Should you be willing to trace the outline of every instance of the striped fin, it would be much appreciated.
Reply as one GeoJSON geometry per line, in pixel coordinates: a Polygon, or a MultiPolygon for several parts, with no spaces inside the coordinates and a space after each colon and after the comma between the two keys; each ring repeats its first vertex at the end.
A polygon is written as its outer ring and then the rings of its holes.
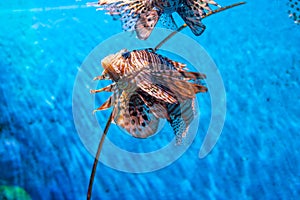
{"type": "Polygon", "coordinates": [[[104,91],[108,92],[112,92],[117,89],[116,86],[116,84],[114,83],[111,84],[103,88],[94,90],[90,90],[90,93],[94,94],[97,93],[104,91]]]}
{"type": "Polygon", "coordinates": [[[177,103],[177,100],[170,91],[165,90],[164,88],[159,85],[156,85],[150,82],[150,81],[145,80],[139,83],[138,82],[138,87],[142,88],[141,89],[149,94],[154,97],[160,100],[170,103],[177,103]]]}
{"type": "Polygon", "coordinates": [[[176,137],[176,142],[177,144],[181,144],[188,131],[190,123],[191,123],[195,116],[194,99],[190,99],[185,101],[184,101],[179,104],[168,104],[167,107],[168,112],[169,116],[168,122],[169,122],[173,130],[176,137]]]}
{"type": "MultiPolygon", "coordinates": [[[[117,125],[125,129],[129,133],[133,136],[139,138],[145,138],[155,134],[159,126],[161,119],[157,118],[152,112],[150,108],[145,104],[144,99],[141,98],[139,94],[135,92],[133,93],[128,93],[123,91],[117,106],[117,112],[115,113],[114,120],[117,125]]],[[[151,104],[151,102],[148,103],[151,104]]]]}
{"type": "Polygon", "coordinates": [[[92,112],[94,113],[98,111],[104,110],[110,108],[111,106],[115,106],[115,105],[118,101],[118,97],[120,94],[120,92],[116,86],[116,84],[114,83],[112,84],[110,84],[110,85],[103,88],[99,90],[91,90],[91,93],[95,93],[105,91],[113,92],[113,94],[99,107],[95,110],[92,112]]]}
{"type": "Polygon", "coordinates": [[[144,90],[138,89],[137,92],[139,95],[139,96],[150,109],[151,113],[157,118],[161,118],[168,119],[169,117],[167,112],[166,103],[163,101],[159,100],[148,93],[143,91],[144,90]]]}
{"type": "Polygon", "coordinates": [[[184,77],[178,72],[174,70],[168,70],[169,73],[167,73],[163,70],[156,71],[146,70],[141,71],[136,77],[137,79],[144,80],[151,80],[151,84],[154,85],[158,85],[161,87],[167,88],[177,100],[185,100],[191,98],[195,98],[195,94],[199,92],[205,92],[208,90],[204,86],[186,81],[187,80],[183,80],[184,77]]]}
{"type": "MultiPolygon", "coordinates": [[[[112,16],[114,20],[121,20],[122,24],[122,29],[125,31],[132,31],[136,30],[136,25],[137,23],[141,24],[142,19],[141,21],[141,17],[145,19],[144,13],[151,10],[152,8],[151,3],[150,1],[138,0],[99,0],[97,7],[100,7],[96,10],[108,10],[107,14],[111,15],[112,16]]],[[[141,36],[142,37],[145,32],[139,32],[141,36]]],[[[90,4],[91,5],[96,7],[96,5],[90,4]]]]}
{"type": "Polygon", "coordinates": [[[200,10],[205,13],[201,16],[204,16],[206,12],[208,12],[212,11],[212,10],[210,6],[211,5],[213,5],[217,7],[221,8],[221,7],[217,2],[209,0],[187,0],[185,1],[186,5],[188,5],[193,6],[194,10],[199,12],[200,10]]]}
{"type": "Polygon", "coordinates": [[[122,28],[124,31],[128,31],[130,32],[135,30],[135,26],[138,20],[138,17],[136,16],[126,15],[124,14],[120,19],[122,23],[122,28]]]}
{"type": "Polygon", "coordinates": [[[181,78],[185,80],[202,80],[206,78],[206,75],[202,73],[194,72],[180,71],[178,72],[174,70],[157,70],[155,71],[151,71],[151,75],[157,76],[160,75],[169,76],[173,78],[181,78]]]}
{"type": "Polygon", "coordinates": [[[184,77],[189,80],[193,80],[206,79],[206,75],[201,73],[195,72],[190,72],[182,71],[184,72],[180,72],[183,76],[184,77]]]}
{"type": "Polygon", "coordinates": [[[173,66],[179,71],[184,71],[184,69],[186,66],[186,64],[175,61],[172,60],[166,57],[163,57],[162,55],[162,59],[163,59],[167,62],[171,64],[173,66]]]}
{"type": "Polygon", "coordinates": [[[232,4],[231,5],[222,7],[214,1],[204,0],[186,0],[183,6],[179,7],[177,10],[178,13],[196,36],[198,36],[202,34],[205,29],[205,25],[200,22],[204,18],[219,12],[238,6],[247,3],[245,2],[240,2],[232,4]],[[218,6],[218,9],[213,10],[210,8],[210,4],[213,5],[218,6]]]}
{"type": "Polygon", "coordinates": [[[172,30],[177,30],[178,28],[174,19],[172,16],[172,14],[167,14],[165,13],[161,15],[159,20],[162,24],[165,27],[172,30]]]}
{"type": "Polygon", "coordinates": [[[136,33],[138,38],[142,40],[146,40],[150,35],[157,22],[159,18],[158,12],[156,10],[152,10],[145,13],[140,14],[139,18],[136,23],[135,26],[136,33]]]}
{"type": "Polygon", "coordinates": [[[193,83],[192,84],[193,89],[195,93],[195,94],[200,93],[198,92],[204,93],[208,91],[207,87],[205,87],[205,86],[193,83]]]}
{"type": "Polygon", "coordinates": [[[201,21],[202,17],[205,16],[205,13],[203,9],[202,8],[198,8],[195,4],[189,4],[191,5],[186,4],[185,5],[178,8],[177,11],[178,13],[185,22],[196,36],[197,36],[201,35],[204,31],[206,27],[205,26],[201,21]]]}

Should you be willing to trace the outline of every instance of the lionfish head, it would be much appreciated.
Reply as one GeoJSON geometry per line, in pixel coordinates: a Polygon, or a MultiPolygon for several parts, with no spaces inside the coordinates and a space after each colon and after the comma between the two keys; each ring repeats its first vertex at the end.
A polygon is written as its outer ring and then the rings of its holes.
{"type": "Polygon", "coordinates": [[[127,49],[124,49],[114,54],[109,55],[102,59],[101,64],[103,66],[104,70],[102,74],[102,76],[112,80],[112,81],[117,82],[124,73],[124,65],[126,61],[126,53],[130,53],[129,52],[127,49]]]}

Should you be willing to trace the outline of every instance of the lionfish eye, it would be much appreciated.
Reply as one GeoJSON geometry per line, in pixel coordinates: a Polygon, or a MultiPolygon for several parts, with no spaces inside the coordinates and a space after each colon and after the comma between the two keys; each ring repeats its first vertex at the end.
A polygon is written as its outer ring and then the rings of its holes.
{"type": "Polygon", "coordinates": [[[123,52],[122,57],[126,59],[130,56],[130,51],[124,53],[123,52]]]}

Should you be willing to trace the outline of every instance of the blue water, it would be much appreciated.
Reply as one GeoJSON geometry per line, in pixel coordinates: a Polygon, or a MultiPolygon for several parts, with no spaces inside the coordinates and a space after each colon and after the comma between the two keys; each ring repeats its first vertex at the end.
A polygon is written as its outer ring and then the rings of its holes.
{"type": "MultiPolygon", "coordinates": [[[[220,139],[211,153],[205,159],[199,159],[198,155],[210,117],[210,107],[205,105],[209,100],[209,96],[202,95],[204,104],[201,109],[200,129],[191,147],[175,162],[167,167],[150,173],[136,174],[121,172],[99,163],[94,185],[93,198],[98,199],[183,199],[295,199],[300,196],[300,131],[299,127],[300,107],[300,26],[293,23],[292,19],[288,18],[286,1],[277,1],[255,0],[237,8],[215,15],[203,20],[207,28],[202,36],[196,37],[187,29],[182,32],[193,38],[204,47],[216,64],[222,76],[226,90],[227,106],[226,120],[220,139]]],[[[80,66],[93,48],[108,38],[120,32],[120,23],[94,8],[84,6],[86,1],[65,0],[61,1],[18,1],[0,2],[0,101],[0,185],[15,185],[24,188],[33,199],[85,199],[90,172],[94,158],[84,146],[75,128],[72,112],[72,95],[74,82],[80,66]]],[[[118,132],[108,136],[114,141],[118,141],[118,132]]],[[[217,1],[223,6],[235,1],[217,1]]]]}

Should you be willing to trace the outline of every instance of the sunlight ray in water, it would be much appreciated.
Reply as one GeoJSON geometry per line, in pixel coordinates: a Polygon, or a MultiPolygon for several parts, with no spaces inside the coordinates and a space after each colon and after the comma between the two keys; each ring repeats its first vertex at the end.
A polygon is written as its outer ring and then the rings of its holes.
{"type": "Polygon", "coordinates": [[[41,12],[57,10],[68,10],[88,8],[90,7],[84,4],[79,4],[77,5],[69,5],[63,6],[47,7],[48,6],[43,7],[27,8],[7,9],[2,9],[1,8],[0,13],[7,13],[14,12],[12,13],[21,12],[41,12]]]}

